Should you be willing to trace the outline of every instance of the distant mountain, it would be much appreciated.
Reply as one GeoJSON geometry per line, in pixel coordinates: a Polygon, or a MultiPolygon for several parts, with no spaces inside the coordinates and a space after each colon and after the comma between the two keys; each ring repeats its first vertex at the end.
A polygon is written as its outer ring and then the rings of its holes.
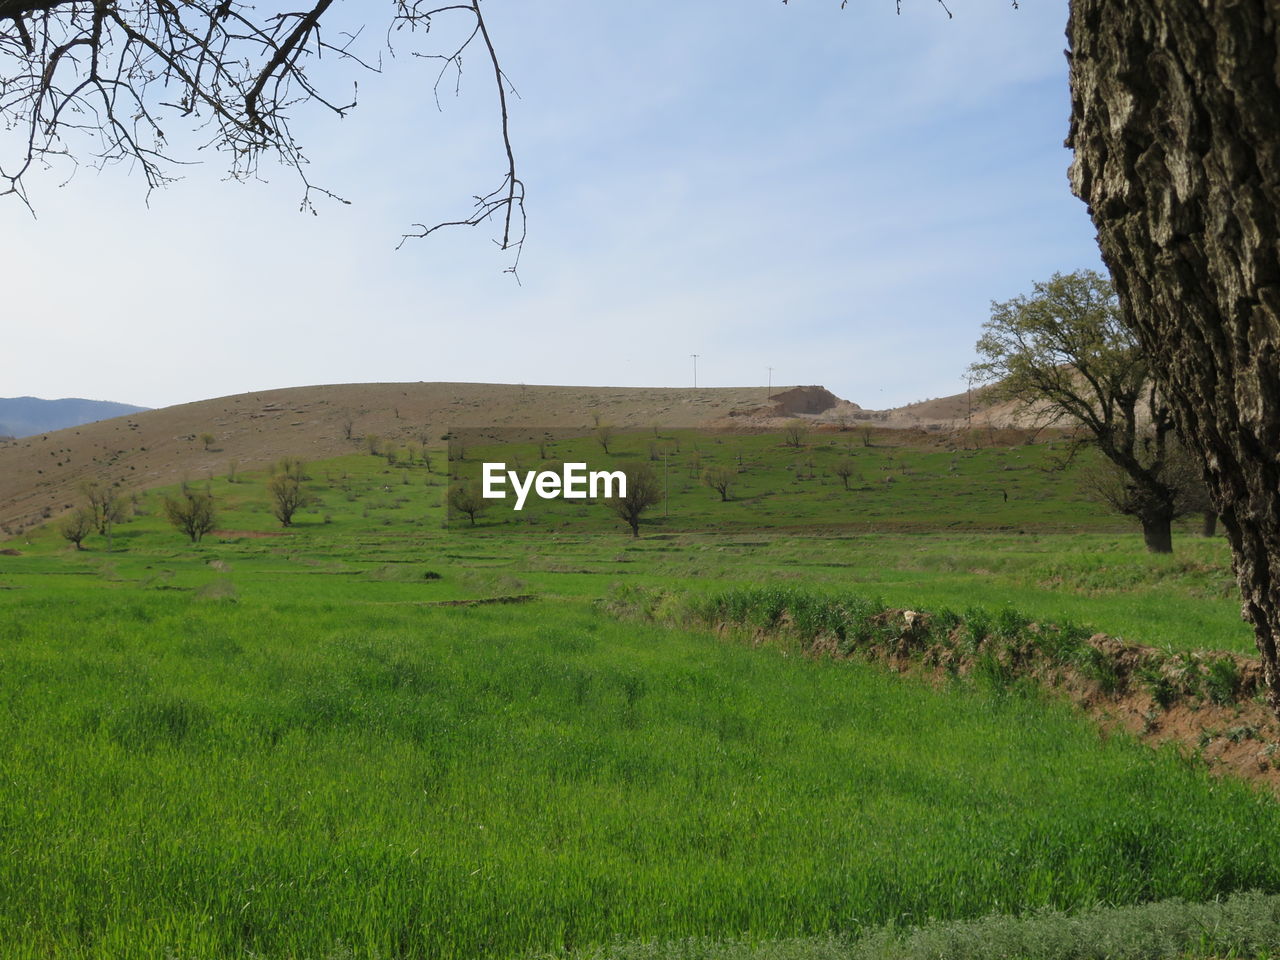
{"type": "Polygon", "coordinates": [[[73,398],[47,400],[28,396],[16,398],[0,398],[0,437],[9,436],[19,438],[69,427],[78,426],[123,415],[145,411],[150,408],[121,403],[73,398]]]}

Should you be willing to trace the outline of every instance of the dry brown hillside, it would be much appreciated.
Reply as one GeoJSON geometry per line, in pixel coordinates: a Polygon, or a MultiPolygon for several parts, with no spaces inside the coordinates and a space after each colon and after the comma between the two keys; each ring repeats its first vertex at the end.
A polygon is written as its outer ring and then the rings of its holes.
{"type": "Polygon", "coordinates": [[[79,486],[90,479],[136,489],[226,474],[233,462],[239,470],[255,470],[285,456],[314,460],[358,451],[369,434],[394,441],[438,444],[449,429],[477,427],[587,429],[600,422],[623,428],[644,428],[652,425],[769,428],[799,416],[820,423],[945,431],[988,426],[1024,426],[1016,410],[1009,404],[992,404],[981,390],[885,411],[865,410],[819,386],[716,388],[638,388],[539,386],[462,383],[379,383],[312,386],[248,393],[153,410],[0,444],[0,533],[13,534],[70,508],[77,501],[79,486]],[[201,436],[212,435],[207,447],[201,436]]]}
{"type": "Polygon", "coordinates": [[[841,401],[820,387],[778,387],[771,397],[764,388],[675,389],[501,385],[466,383],[383,383],[300,387],[237,395],[158,409],[0,444],[0,524],[11,534],[69,508],[77,499],[79,485],[91,479],[138,489],[226,473],[232,461],[243,470],[257,469],[286,455],[316,460],[361,449],[362,438],[374,433],[389,440],[438,443],[450,427],[590,427],[598,421],[621,427],[692,426],[721,422],[751,424],[799,414],[813,415],[841,401]],[[201,434],[213,436],[206,450],[201,434]]]}

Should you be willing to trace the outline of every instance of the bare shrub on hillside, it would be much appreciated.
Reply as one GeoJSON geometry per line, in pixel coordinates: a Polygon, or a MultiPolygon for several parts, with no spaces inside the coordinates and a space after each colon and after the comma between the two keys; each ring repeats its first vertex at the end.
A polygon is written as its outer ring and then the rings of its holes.
{"type": "Polygon", "coordinates": [[[167,520],[177,529],[187,535],[192,543],[198,543],[203,536],[213,530],[216,520],[216,512],[212,495],[206,492],[188,490],[177,497],[166,497],[164,501],[164,512],[167,520]]]}
{"type": "Polygon", "coordinates": [[[83,508],[78,508],[63,521],[59,528],[59,533],[64,539],[73,544],[77,551],[82,550],[82,542],[93,529],[93,519],[89,511],[83,508]]]}

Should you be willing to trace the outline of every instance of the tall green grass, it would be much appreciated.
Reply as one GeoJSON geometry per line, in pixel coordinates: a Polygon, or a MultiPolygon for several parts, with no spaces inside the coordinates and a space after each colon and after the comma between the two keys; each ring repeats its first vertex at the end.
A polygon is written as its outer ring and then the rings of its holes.
{"type": "Polygon", "coordinates": [[[861,665],[820,663],[720,642],[708,635],[617,623],[576,603],[544,602],[497,609],[214,599],[176,592],[130,591],[8,605],[0,636],[0,936],[6,957],[513,957],[625,940],[700,937],[766,939],[852,933],[881,924],[1180,897],[1196,901],[1247,888],[1280,891],[1280,809],[1270,800],[1121,739],[1102,742],[1090,724],[1057,705],[970,689],[934,690],[861,665]]]}

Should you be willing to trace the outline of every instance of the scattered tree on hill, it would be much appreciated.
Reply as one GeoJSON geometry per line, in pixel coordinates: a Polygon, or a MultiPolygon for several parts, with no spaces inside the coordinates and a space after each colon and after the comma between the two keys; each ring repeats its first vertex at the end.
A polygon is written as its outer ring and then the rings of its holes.
{"type": "Polygon", "coordinates": [[[204,432],[199,435],[199,438],[203,445],[204,450],[208,451],[211,445],[216,439],[215,435],[208,432],[204,432]]]}
{"type": "Polygon", "coordinates": [[[634,537],[639,537],[639,525],[642,514],[662,500],[662,485],[655,472],[647,461],[625,465],[622,469],[626,477],[626,496],[616,496],[605,501],[606,506],[629,526],[634,537]]]}
{"type": "Polygon", "coordinates": [[[1185,514],[1190,515],[1199,514],[1201,518],[1201,536],[1212,537],[1216,534],[1218,518],[1208,486],[1205,481],[1202,467],[1197,457],[1188,448],[1185,443],[1180,440],[1170,448],[1169,458],[1170,464],[1168,472],[1177,491],[1185,514]]]}
{"type": "Polygon", "coordinates": [[[305,466],[301,460],[287,458],[279,462],[267,485],[271,501],[271,512],[281,523],[282,527],[290,527],[295,513],[305,505],[309,499],[303,488],[305,466]]]}
{"type": "Polygon", "coordinates": [[[97,532],[107,538],[109,551],[113,548],[114,526],[128,518],[128,502],[122,497],[118,488],[110,484],[88,481],[82,485],[81,490],[87,502],[87,511],[97,532]]]}
{"type": "Polygon", "coordinates": [[[730,498],[730,490],[732,485],[736,480],[736,472],[726,466],[711,466],[703,474],[703,481],[705,485],[719,493],[722,502],[728,502],[730,498]]]}
{"type": "Polygon", "coordinates": [[[94,527],[100,535],[105,535],[110,524],[119,521],[122,517],[124,506],[117,489],[111,485],[94,480],[83,482],[80,488],[87,505],[87,509],[94,527]]]}
{"type": "Polygon", "coordinates": [[[1182,511],[1172,455],[1176,440],[1170,406],[1160,389],[1151,382],[1150,367],[1131,332],[1123,322],[1117,297],[1109,280],[1093,271],[1085,270],[1034,284],[1034,292],[994,305],[976,349],[982,359],[970,368],[976,379],[994,384],[995,395],[1016,400],[1043,425],[1065,422],[1079,425],[1092,445],[1125,475],[1123,487],[1107,499],[1115,508],[1140,520],[1147,549],[1164,553],[1172,551],[1171,523],[1182,511]]]}
{"type": "Polygon", "coordinates": [[[93,518],[90,512],[84,508],[76,508],[62,523],[59,528],[59,532],[62,537],[74,545],[77,551],[82,550],[82,542],[94,528],[93,518]]]}
{"type": "Polygon", "coordinates": [[[210,493],[188,490],[175,497],[165,497],[164,502],[164,513],[169,522],[177,529],[187,535],[192,543],[198,543],[203,536],[213,530],[216,522],[216,514],[213,497],[210,493]]]}
{"type": "MultiPolygon", "coordinates": [[[[1081,472],[1087,492],[1094,498],[1122,515],[1141,517],[1145,509],[1143,488],[1135,482],[1127,471],[1110,460],[1105,459],[1086,466],[1081,472]]],[[[1175,438],[1170,438],[1166,469],[1161,474],[1170,494],[1170,502],[1167,508],[1171,517],[1175,519],[1202,512],[1205,508],[1205,486],[1197,475],[1182,470],[1177,451],[1180,447],[1175,438]]]]}
{"type": "Polygon", "coordinates": [[[846,491],[850,490],[850,479],[855,475],[856,471],[855,465],[852,459],[846,458],[837,462],[833,471],[835,475],[841,480],[846,491]]]}
{"type": "Polygon", "coordinates": [[[306,463],[301,458],[293,457],[283,457],[273,466],[273,473],[286,475],[294,477],[300,482],[310,479],[306,476],[306,463]]]}
{"type": "Polygon", "coordinates": [[[483,497],[479,484],[473,481],[455,483],[450,487],[448,495],[448,506],[452,511],[467,516],[472,527],[475,525],[477,515],[483,513],[487,506],[487,502],[483,497]]]}
{"type": "Polygon", "coordinates": [[[381,437],[377,434],[366,434],[364,440],[366,448],[369,454],[377,457],[381,451],[381,437]]]}
{"type": "Polygon", "coordinates": [[[808,436],[809,430],[808,424],[804,420],[794,419],[787,424],[784,431],[785,444],[798,449],[803,446],[808,436]]]}
{"type": "Polygon", "coordinates": [[[595,429],[595,437],[606,455],[610,453],[609,447],[615,436],[615,430],[612,425],[605,423],[599,423],[595,429]]]}

